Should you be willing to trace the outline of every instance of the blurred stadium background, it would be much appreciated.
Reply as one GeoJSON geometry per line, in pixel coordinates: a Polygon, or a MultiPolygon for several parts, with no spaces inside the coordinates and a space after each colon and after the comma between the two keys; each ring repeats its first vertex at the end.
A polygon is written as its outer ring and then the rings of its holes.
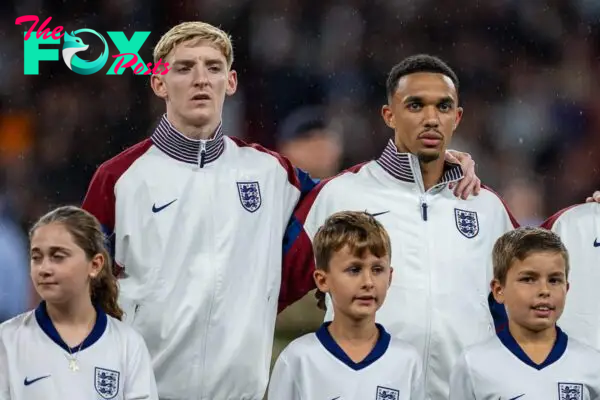
{"type": "MultiPolygon", "coordinates": [[[[240,84],[237,95],[227,100],[224,113],[225,132],[284,152],[294,163],[320,177],[328,177],[346,167],[378,155],[391,134],[378,115],[385,98],[384,82],[389,69],[403,58],[414,53],[429,53],[440,56],[456,70],[461,81],[460,97],[466,112],[451,147],[471,153],[483,182],[500,192],[522,224],[536,224],[561,208],[581,200],[600,184],[600,0],[465,0],[458,2],[431,0],[143,0],[73,1],[69,0],[24,0],[0,2],[0,321],[31,307],[37,300],[29,287],[25,230],[33,220],[52,207],[67,203],[80,204],[93,172],[100,163],[148,135],[165,107],[152,93],[147,77],[126,72],[121,76],[105,76],[109,63],[96,75],[82,76],[69,71],[62,62],[41,62],[39,76],[23,75],[23,28],[14,24],[16,16],[36,14],[42,21],[51,16],[50,29],[61,24],[69,31],[87,27],[100,32],[123,29],[129,38],[136,31],[152,31],[139,54],[149,63],[153,45],[173,24],[198,18],[221,27],[232,35],[240,84]]],[[[316,328],[323,319],[311,294],[283,313],[279,318],[274,356],[292,338],[316,328]]],[[[96,57],[91,50],[81,56],[96,57]]],[[[111,54],[118,53],[111,42],[111,54]]]]}

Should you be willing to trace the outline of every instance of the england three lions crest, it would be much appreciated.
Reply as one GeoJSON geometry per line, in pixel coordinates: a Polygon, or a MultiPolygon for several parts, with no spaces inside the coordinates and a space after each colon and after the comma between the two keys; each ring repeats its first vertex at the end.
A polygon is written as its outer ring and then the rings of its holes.
{"type": "Polygon", "coordinates": [[[583,385],[578,383],[558,383],[558,392],[560,400],[584,400],[583,391],[583,385]]]}
{"type": "Polygon", "coordinates": [[[95,388],[97,393],[104,399],[112,399],[116,397],[119,391],[119,385],[120,373],[112,370],[96,367],[95,370],[95,388]]]}
{"type": "Polygon", "coordinates": [[[378,386],[377,389],[376,396],[375,400],[398,400],[400,399],[400,395],[399,390],[389,388],[380,386],[378,386]]]}
{"type": "Polygon", "coordinates": [[[241,204],[242,204],[243,208],[252,213],[259,209],[261,205],[261,196],[259,184],[258,182],[237,182],[238,191],[241,204]]]}
{"type": "Polygon", "coordinates": [[[468,238],[473,238],[478,234],[479,230],[479,226],[478,217],[476,212],[463,210],[454,208],[455,215],[456,227],[460,233],[464,236],[468,238]]]}

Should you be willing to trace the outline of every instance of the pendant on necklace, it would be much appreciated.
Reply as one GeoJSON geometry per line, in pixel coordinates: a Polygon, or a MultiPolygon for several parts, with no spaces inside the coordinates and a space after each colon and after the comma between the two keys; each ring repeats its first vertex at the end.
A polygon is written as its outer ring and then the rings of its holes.
{"type": "Polygon", "coordinates": [[[79,370],[79,366],[77,365],[77,361],[74,359],[70,359],[69,362],[69,369],[74,372],[80,371],[79,370]]]}

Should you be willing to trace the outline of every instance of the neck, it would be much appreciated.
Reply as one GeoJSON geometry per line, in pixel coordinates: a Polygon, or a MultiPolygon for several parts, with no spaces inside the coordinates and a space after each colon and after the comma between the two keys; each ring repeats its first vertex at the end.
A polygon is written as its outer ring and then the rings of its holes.
{"type": "Polygon", "coordinates": [[[526,349],[534,347],[546,347],[551,349],[553,347],[557,337],[557,334],[555,325],[540,331],[534,331],[525,327],[509,321],[509,331],[515,340],[527,353],[526,349]]]}
{"type": "Polygon", "coordinates": [[[329,331],[332,336],[337,342],[356,343],[362,343],[371,341],[375,343],[378,337],[378,330],[375,324],[375,316],[358,320],[347,318],[341,313],[337,313],[329,326],[329,331]]]}
{"type": "Polygon", "coordinates": [[[439,183],[442,178],[444,170],[444,160],[442,156],[436,160],[428,163],[420,162],[420,166],[424,188],[425,190],[429,190],[432,187],[439,183]]]}
{"type": "Polygon", "coordinates": [[[212,138],[221,120],[208,121],[204,124],[190,124],[167,109],[167,118],[174,127],[185,136],[194,140],[207,140],[212,138]]]}
{"type": "Polygon", "coordinates": [[[47,313],[54,324],[69,325],[77,326],[82,325],[89,325],[91,317],[97,314],[89,296],[87,294],[84,299],[72,300],[66,303],[61,303],[59,304],[46,302],[47,313]]]}

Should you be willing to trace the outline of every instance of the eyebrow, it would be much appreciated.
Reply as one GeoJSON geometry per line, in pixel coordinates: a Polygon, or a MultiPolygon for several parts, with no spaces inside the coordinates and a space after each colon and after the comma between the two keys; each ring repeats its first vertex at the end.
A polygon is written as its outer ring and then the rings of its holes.
{"type": "MultiPolygon", "coordinates": [[[[412,103],[424,103],[424,101],[423,97],[419,96],[408,96],[404,101],[405,104],[412,103]]],[[[455,102],[453,98],[449,96],[444,96],[446,97],[443,97],[437,101],[437,104],[447,103],[454,104],[455,102]]]]}
{"type": "MultiPolygon", "coordinates": [[[[196,61],[192,59],[181,59],[174,61],[172,65],[177,66],[181,65],[186,66],[192,66],[196,64],[196,61]]],[[[214,65],[218,64],[224,66],[225,64],[222,60],[218,59],[207,59],[204,64],[210,65],[214,65]]]]}
{"type": "MultiPolygon", "coordinates": [[[[69,253],[69,249],[65,248],[67,247],[56,246],[52,246],[49,248],[50,252],[52,252],[61,251],[69,253]]],[[[42,250],[38,247],[32,247],[30,251],[31,253],[36,252],[42,252],[42,250]]]]}
{"type": "MultiPolygon", "coordinates": [[[[537,272],[530,270],[519,271],[519,275],[533,275],[538,276],[541,274],[537,272]]],[[[566,276],[566,273],[563,271],[556,271],[558,272],[553,272],[548,274],[548,276],[554,277],[557,276],[566,276]]]]}

